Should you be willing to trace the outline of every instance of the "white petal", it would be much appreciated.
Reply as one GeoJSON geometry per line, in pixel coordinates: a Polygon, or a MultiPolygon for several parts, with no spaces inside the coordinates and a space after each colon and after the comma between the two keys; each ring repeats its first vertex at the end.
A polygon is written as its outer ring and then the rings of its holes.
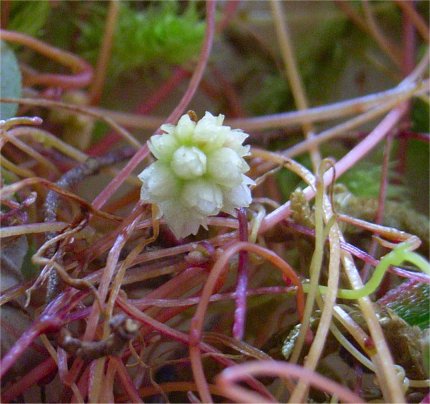
{"type": "Polygon", "coordinates": [[[177,238],[182,238],[192,234],[197,234],[197,233],[201,224],[206,227],[206,218],[189,209],[179,201],[168,201],[160,204],[160,209],[162,210],[164,218],[167,224],[171,229],[177,238]]]}
{"type": "Polygon", "coordinates": [[[156,158],[162,161],[166,161],[170,160],[174,152],[177,148],[178,144],[174,136],[169,134],[163,135],[153,135],[148,143],[149,148],[150,150],[156,158]]]}
{"type": "Polygon", "coordinates": [[[223,126],[218,123],[223,121],[223,117],[219,119],[206,112],[205,116],[197,123],[195,129],[193,139],[206,153],[222,146],[229,135],[230,129],[228,126],[223,126]]]}
{"type": "Polygon", "coordinates": [[[178,180],[174,175],[170,168],[161,162],[156,162],[151,165],[153,168],[151,174],[147,180],[147,184],[152,201],[161,201],[167,198],[175,198],[178,194],[180,185],[178,180]]]}
{"type": "Polygon", "coordinates": [[[208,173],[215,182],[219,184],[230,188],[238,185],[242,182],[242,177],[241,173],[247,171],[249,168],[245,161],[234,151],[228,148],[222,148],[214,151],[208,157],[208,173]]]}
{"type": "Polygon", "coordinates": [[[233,188],[229,190],[223,190],[224,204],[222,209],[224,212],[232,214],[236,208],[244,207],[248,207],[252,201],[251,192],[247,185],[242,184],[233,188]]]}
{"type": "Polygon", "coordinates": [[[154,170],[153,164],[152,164],[141,172],[138,176],[138,177],[142,182],[143,183],[141,189],[140,199],[145,202],[150,202],[151,200],[150,192],[149,190],[148,181],[152,174],[154,170]]]}
{"type": "Polygon", "coordinates": [[[190,147],[182,146],[174,152],[172,159],[171,165],[172,169],[179,178],[186,179],[193,179],[202,176],[206,171],[206,167],[207,159],[205,154],[200,150],[196,147],[190,147]]]}
{"type": "Polygon", "coordinates": [[[241,157],[249,155],[250,146],[248,145],[244,146],[242,145],[243,141],[250,136],[242,131],[242,130],[235,129],[230,131],[229,135],[225,141],[224,143],[224,147],[228,147],[236,151],[241,157]]]}
{"type": "Polygon", "coordinates": [[[164,124],[159,128],[164,132],[170,134],[174,134],[174,133],[176,126],[171,124],[164,124]]]}
{"type": "Polygon", "coordinates": [[[188,114],[184,114],[179,120],[175,130],[175,134],[176,136],[181,142],[189,140],[192,137],[196,124],[194,121],[192,121],[188,114]]]}
{"type": "Polygon", "coordinates": [[[176,198],[180,190],[180,184],[178,180],[171,171],[168,166],[161,162],[155,162],[140,173],[138,177],[142,182],[140,199],[145,202],[158,202],[170,198],[176,198]]]}
{"type": "Polygon", "coordinates": [[[248,177],[244,175],[242,175],[242,183],[246,185],[256,185],[255,181],[248,177]]]}
{"type": "Polygon", "coordinates": [[[221,189],[217,185],[199,178],[198,180],[192,181],[185,184],[182,193],[182,199],[187,207],[194,210],[200,214],[208,216],[218,214],[222,206],[223,200],[221,189]]]}

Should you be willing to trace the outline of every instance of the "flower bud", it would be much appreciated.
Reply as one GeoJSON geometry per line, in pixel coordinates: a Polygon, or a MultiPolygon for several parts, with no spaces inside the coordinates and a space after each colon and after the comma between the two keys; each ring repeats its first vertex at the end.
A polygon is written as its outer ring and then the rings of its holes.
{"type": "Polygon", "coordinates": [[[179,178],[186,179],[191,179],[199,177],[206,173],[206,167],[207,159],[205,154],[196,147],[190,147],[182,146],[174,152],[171,164],[172,169],[179,178]]]}
{"type": "Polygon", "coordinates": [[[207,111],[205,116],[196,123],[187,114],[182,116],[177,125],[165,124],[160,127],[166,134],[152,136],[149,142],[149,148],[158,161],[146,168],[138,177],[142,182],[141,197],[142,201],[156,204],[167,223],[177,237],[181,238],[191,234],[196,234],[200,226],[207,227],[207,217],[224,212],[234,215],[237,208],[249,206],[252,200],[249,186],[255,183],[243,174],[250,169],[243,157],[249,154],[249,146],[241,145],[248,135],[239,130],[223,125],[224,115],[215,117],[207,111]]]}

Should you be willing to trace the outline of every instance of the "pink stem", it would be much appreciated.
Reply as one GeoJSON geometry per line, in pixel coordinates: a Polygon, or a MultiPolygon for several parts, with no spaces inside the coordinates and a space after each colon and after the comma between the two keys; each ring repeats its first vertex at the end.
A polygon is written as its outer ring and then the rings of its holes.
{"type": "MultiPolygon", "coordinates": [[[[130,303],[142,310],[150,306],[163,307],[191,306],[198,304],[200,300],[200,296],[198,297],[192,297],[179,299],[159,298],[153,298],[129,299],[130,303]]],[[[285,287],[275,286],[273,287],[262,287],[254,289],[248,289],[246,295],[248,297],[269,294],[269,295],[284,294],[295,291],[295,288],[291,287],[285,287]]],[[[211,295],[209,302],[213,302],[225,300],[231,300],[236,298],[236,292],[230,292],[228,293],[220,293],[211,295]]]]}
{"type": "Polygon", "coordinates": [[[0,380],[4,375],[15,363],[19,358],[35,340],[38,336],[45,333],[57,331],[64,325],[66,313],[74,308],[85,295],[85,292],[80,292],[76,293],[72,290],[71,290],[59,296],[48,305],[40,316],[29,329],[24,332],[14,345],[3,358],[0,362],[0,380]]]}
{"type": "MultiPolygon", "coordinates": [[[[378,205],[375,220],[375,224],[382,224],[384,219],[385,200],[386,198],[389,178],[388,177],[390,153],[392,145],[393,139],[393,134],[387,136],[386,143],[384,149],[383,162],[381,176],[379,193],[378,198],[378,205]]],[[[360,274],[364,284],[368,278],[370,268],[368,264],[365,264],[360,274]]],[[[370,246],[369,253],[371,256],[375,256],[378,248],[377,240],[373,239],[370,246]]]]}
{"type": "MultiPolygon", "coordinates": [[[[103,272],[98,289],[99,298],[103,304],[105,302],[114,272],[121,252],[123,247],[134,230],[142,213],[142,208],[139,203],[127,219],[127,224],[117,236],[108,256],[106,266],[103,272]]],[[[84,336],[85,341],[91,340],[95,335],[100,313],[99,305],[95,301],[88,319],[87,326],[84,336]]]]}
{"type": "Polygon", "coordinates": [[[60,381],[64,384],[65,379],[68,372],[67,354],[65,350],[59,347],[57,348],[58,368],[58,372],[60,381]]]}
{"type": "Polygon", "coordinates": [[[410,280],[405,282],[404,282],[395,288],[391,290],[382,297],[377,301],[379,305],[385,306],[391,302],[397,300],[400,296],[405,294],[411,289],[415,288],[418,284],[419,282],[415,280],[410,280]]]}
{"type": "MultiPolygon", "coordinates": [[[[213,42],[215,21],[215,12],[216,0],[208,0],[206,4],[206,29],[205,38],[198,63],[185,93],[181,100],[177,106],[168,117],[165,122],[170,123],[176,122],[182,114],[194,95],[203,76],[209,57],[213,42]]],[[[126,166],[120,172],[93,201],[93,206],[97,206],[102,207],[115,192],[119,187],[131,174],[136,167],[148,156],[149,152],[147,144],[144,144],[136,153],[126,166]]],[[[161,132],[158,129],[156,133],[161,132]]]]}
{"type": "Polygon", "coordinates": [[[259,255],[268,260],[282,271],[285,276],[291,279],[293,284],[297,287],[297,309],[300,319],[303,315],[304,305],[304,293],[300,280],[291,267],[283,260],[273,252],[262,247],[256,244],[244,242],[237,242],[225,250],[223,254],[214,265],[209,275],[203,290],[199,304],[193,317],[191,322],[190,333],[190,344],[189,349],[192,369],[194,377],[201,399],[205,402],[212,402],[211,397],[203,369],[199,341],[201,341],[203,325],[210,297],[212,294],[220,277],[225,270],[229,260],[232,256],[242,250],[246,250],[259,255]]]}
{"type": "Polygon", "coordinates": [[[22,33],[12,31],[0,30],[0,38],[10,42],[22,44],[49,58],[54,60],[68,67],[73,71],[79,71],[71,75],[53,74],[49,73],[43,74],[35,74],[30,77],[31,85],[41,84],[58,87],[65,89],[80,88],[87,86],[91,81],[93,77],[93,71],[92,66],[82,59],[71,53],[50,46],[43,42],[22,33]]]}
{"type": "MultiPolygon", "coordinates": [[[[79,379],[79,380],[76,385],[80,393],[83,400],[87,399],[88,393],[88,389],[90,380],[89,379],[90,367],[87,367],[83,372],[79,379]]],[[[75,396],[77,395],[73,395],[71,402],[74,403],[78,403],[78,397],[75,396]]]]}
{"type": "Polygon", "coordinates": [[[16,382],[10,386],[7,390],[2,393],[2,402],[9,402],[13,400],[23,393],[28,389],[35,385],[42,379],[51,374],[57,367],[57,366],[53,358],[50,357],[38,365],[22,377],[16,382]]]}
{"type": "MultiPolygon", "coordinates": [[[[332,181],[340,176],[353,166],[373,149],[389,132],[398,122],[406,111],[407,105],[403,103],[390,112],[375,128],[367,137],[356,146],[340,160],[335,165],[335,175],[333,175],[333,168],[327,170],[324,176],[324,181],[325,185],[329,185],[332,181]]],[[[260,233],[264,233],[289,216],[291,212],[289,201],[266,216],[260,227],[260,233]]],[[[309,200],[313,198],[315,194],[314,189],[309,186],[304,191],[305,197],[309,200]]]]}
{"type": "MultiPolygon", "coordinates": [[[[402,72],[405,77],[411,73],[415,65],[416,43],[415,27],[408,13],[403,10],[402,18],[403,38],[403,61],[402,72]]],[[[409,139],[407,137],[399,139],[398,160],[399,160],[397,168],[398,172],[402,175],[405,173],[407,161],[407,152],[409,139]]],[[[405,117],[405,122],[409,128],[410,126],[410,110],[411,102],[407,102],[408,110],[405,117]]],[[[410,5],[415,10],[415,2],[411,0],[410,5]]]]}
{"type": "Polygon", "coordinates": [[[140,397],[139,393],[130,377],[130,376],[125,367],[123,362],[116,357],[110,357],[110,361],[114,361],[118,375],[125,393],[127,393],[130,400],[130,402],[137,403],[141,403],[143,402],[140,397]]]}
{"type": "Polygon", "coordinates": [[[287,363],[278,361],[264,361],[253,361],[234,366],[226,369],[217,376],[216,383],[225,395],[236,402],[249,402],[258,403],[265,402],[264,398],[257,394],[250,392],[235,384],[246,376],[253,375],[272,376],[286,378],[305,379],[312,385],[322,390],[338,397],[341,401],[351,403],[365,403],[361,398],[343,386],[315,372],[297,365],[287,363]]]}
{"type": "Polygon", "coordinates": [[[2,378],[7,371],[13,366],[20,357],[35,340],[38,336],[44,332],[45,327],[48,328],[44,323],[39,325],[33,326],[29,329],[25,331],[15,344],[8,352],[5,356],[0,362],[0,378],[2,378]]]}
{"type": "Polygon", "coordinates": [[[430,404],[430,393],[428,393],[421,402],[421,404],[430,404]]]}
{"type": "MultiPolygon", "coordinates": [[[[248,283],[248,253],[245,251],[240,251],[239,256],[237,281],[236,290],[236,308],[234,314],[233,337],[239,340],[243,340],[246,318],[246,298],[248,283]]],[[[243,208],[238,209],[239,233],[239,241],[248,242],[248,226],[245,209],[243,208]]]]}
{"type": "MultiPolygon", "coordinates": [[[[189,345],[190,341],[189,336],[162,323],[148,316],[132,305],[125,301],[122,297],[118,297],[116,301],[116,305],[132,318],[141,323],[155,330],[161,334],[169,337],[176,341],[189,345]]],[[[205,343],[200,340],[197,345],[205,352],[214,354],[213,359],[224,365],[229,366],[236,365],[233,361],[227,357],[223,356],[220,351],[205,343]]],[[[254,379],[249,378],[245,381],[256,389],[263,393],[265,397],[274,399],[273,397],[265,388],[262,384],[254,379]]]]}
{"type": "Polygon", "coordinates": [[[219,22],[216,28],[217,33],[218,33],[222,32],[229,23],[231,20],[235,15],[242,1],[238,0],[230,0],[228,1],[227,1],[225,6],[223,10],[223,16],[221,20],[219,22]]]}

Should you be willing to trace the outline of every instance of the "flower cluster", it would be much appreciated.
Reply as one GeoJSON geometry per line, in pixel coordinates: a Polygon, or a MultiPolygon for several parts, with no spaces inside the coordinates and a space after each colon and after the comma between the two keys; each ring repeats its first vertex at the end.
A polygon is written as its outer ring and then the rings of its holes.
{"type": "Polygon", "coordinates": [[[143,171],[138,177],[142,181],[141,196],[142,201],[156,204],[167,223],[177,237],[181,238],[191,234],[196,234],[200,226],[207,226],[207,217],[223,212],[234,215],[236,208],[250,206],[251,196],[249,186],[255,182],[243,174],[250,169],[243,157],[249,154],[249,146],[241,145],[248,135],[241,131],[223,125],[224,115],[215,116],[206,111],[205,116],[197,122],[193,121],[188,114],[183,115],[176,126],[168,124],[160,126],[165,134],[152,136],[149,142],[149,148],[157,160],[143,171]]]}

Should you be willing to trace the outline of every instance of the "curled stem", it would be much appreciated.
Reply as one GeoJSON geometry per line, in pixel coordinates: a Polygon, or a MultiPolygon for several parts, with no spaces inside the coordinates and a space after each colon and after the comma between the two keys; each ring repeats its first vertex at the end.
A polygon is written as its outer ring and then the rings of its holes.
{"type": "Polygon", "coordinates": [[[69,68],[76,73],[71,75],[53,74],[48,73],[42,74],[32,74],[29,78],[29,85],[38,85],[42,84],[65,89],[80,88],[87,86],[91,82],[93,75],[93,69],[87,62],[73,54],[48,45],[44,42],[22,33],[11,31],[2,30],[0,32],[0,38],[7,41],[24,45],[49,58],[69,68]]]}

